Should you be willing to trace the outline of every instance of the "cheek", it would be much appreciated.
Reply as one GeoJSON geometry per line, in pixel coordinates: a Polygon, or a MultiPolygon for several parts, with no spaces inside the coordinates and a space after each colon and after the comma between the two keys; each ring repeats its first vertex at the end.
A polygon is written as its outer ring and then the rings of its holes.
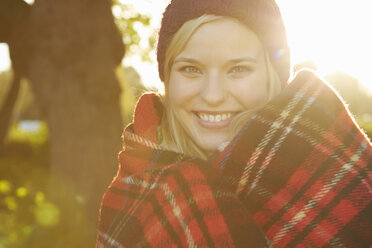
{"type": "Polygon", "coordinates": [[[181,99],[182,97],[182,92],[181,87],[182,89],[179,79],[173,74],[175,73],[171,73],[169,82],[168,89],[167,93],[170,101],[170,104],[174,107],[179,104],[180,97],[181,99]]]}
{"type": "Polygon", "coordinates": [[[171,75],[168,88],[168,93],[171,104],[173,104],[174,107],[178,106],[183,105],[191,101],[193,97],[197,94],[197,90],[195,86],[193,83],[183,79],[179,76],[170,74],[171,75]]]}
{"type": "Polygon", "coordinates": [[[172,106],[173,107],[177,107],[182,104],[185,100],[183,99],[187,96],[185,96],[185,91],[181,89],[180,85],[176,83],[170,83],[169,86],[168,94],[170,102],[170,103],[172,106]]]}
{"type": "MultiPolygon", "coordinates": [[[[242,82],[238,87],[234,87],[233,92],[234,97],[240,104],[244,106],[245,109],[250,109],[262,104],[266,102],[267,96],[267,88],[265,82],[261,83],[257,83],[247,84],[246,82],[242,82]]],[[[257,81],[260,82],[262,81],[257,81]]]]}

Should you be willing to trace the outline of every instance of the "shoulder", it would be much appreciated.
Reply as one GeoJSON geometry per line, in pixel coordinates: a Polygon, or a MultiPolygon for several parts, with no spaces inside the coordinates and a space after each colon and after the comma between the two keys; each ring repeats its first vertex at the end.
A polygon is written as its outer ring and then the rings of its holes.
{"type": "Polygon", "coordinates": [[[314,71],[309,69],[303,69],[295,73],[295,74],[279,96],[277,97],[280,99],[291,99],[291,100],[300,98],[309,104],[313,104],[319,107],[329,109],[327,110],[335,113],[335,114],[341,111],[346,111],[350,116],[350,113],[347,106],[342,98],[337,92],[327,81],[314,71]]]}
{"type": "Polygon", "coordinates": [[[284,89],[291,87],[295,87],[301,84],[301,85],[306,84],[318,85],[318,86],[330,88],[332,91],[333,89],[327,81],[319,75],[316,71],[309,69],[301,69],[294,74],[293,77],[290,78],[286,88],[284,89]]]}

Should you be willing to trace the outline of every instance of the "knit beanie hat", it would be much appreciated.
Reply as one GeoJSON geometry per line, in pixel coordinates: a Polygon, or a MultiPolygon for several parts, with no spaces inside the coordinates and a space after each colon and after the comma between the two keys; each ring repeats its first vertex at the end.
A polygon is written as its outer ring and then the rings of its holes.
{"type": "Polygon", "coordinates": [[[231,17],[235,18],[247,26],[258,36],[266,50],[273,66],[276,70],[281,80],[283,86],[286,84],[290,74],[290,68],[289,49],[285,29],[280,11],[274,0],[172,0],[164,12],[159,33],[157,52],[158,67],[160,79],[164,82],[164,71],[165,53],[174,35],[183,24],[189,20],[194,19],[203,15],[208,14],[231,17]]]}

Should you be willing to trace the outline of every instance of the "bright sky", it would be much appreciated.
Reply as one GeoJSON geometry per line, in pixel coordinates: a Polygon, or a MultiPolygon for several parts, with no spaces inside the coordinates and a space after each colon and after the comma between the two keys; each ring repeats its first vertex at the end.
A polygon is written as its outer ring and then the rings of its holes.
{"type": "Polygon", "coordinates": [[[286,24],[289,42],[291,47],[292,58],[293,62],[297,62],[310,59],[316,63],[321,74],[337,71],[343,71],[358,79],[372,91],[372,75],[371,70],[372,60],[372,33],[371,29],[372,19],[371,13],[372,9],[370,0],[278,0],[277,1],[282,11],[283,18],[286,24]]]}
{"type": "MultiPolygon", "coordinates": [[[[372,34],[370,25],[372,24],[371,5],[371,0],[276,0],[282,11],[283,17],[286,25],[289,42],[291,47],[292,63],[296,63],[306,60],[312,60],[317,64],[319,72],[324,75],[325,74],[337,71],[343,71],[358,79],[372,91],[372,74],[371,70],[372,62],[372,34]]],[[[160,22],[161,14],[169,0],[119,0],[125,4],[132,4],[140,13],[144,13],[154,16],[151,25],[157,29],[160,22]]],[[[141,75],[143,80],[146,85],[155,85],[159,83],[156,65],[149,63],[143,63],[139,57],[134,56],[124,58],[124,64],[129,65],[133,65],[141,75]]],[[[9,62],[6,45],[0,43],[0,71],[9,68],[9,62]]],[[[146,32],[139,27],[138,31],[146,36],[146,32]]],[[[155,52],[151,56],[155,62],[155,52]]]]}
{"type": "Polygon", "coordinates": [[[0,71],[8,70],[10,66],[10,62],[9,55],[8,46],[4,43],[0,43],[0,71]]]}

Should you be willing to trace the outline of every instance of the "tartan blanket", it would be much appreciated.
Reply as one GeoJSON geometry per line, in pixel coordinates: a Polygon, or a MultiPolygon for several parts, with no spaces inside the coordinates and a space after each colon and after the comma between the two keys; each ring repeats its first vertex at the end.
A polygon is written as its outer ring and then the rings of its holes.
{"type": "Polygon", "coordinates": [[[186,157],[181,154],[164,149],[157,141],[157,130],[163,109],[157,94],[147,94],[141,97],[135,110],[134,121],[124,131],[124,148],[119,155],[119,170],[102,198],[98,230],[97,247],[372,247],[372,185],[371,181],[372,147],[369,140],[356,124],[339,96],[311,71],[301,71],[285,89],[262,109],[256,112],[223,151],[218,153],[209,161],[186,157]]]}

